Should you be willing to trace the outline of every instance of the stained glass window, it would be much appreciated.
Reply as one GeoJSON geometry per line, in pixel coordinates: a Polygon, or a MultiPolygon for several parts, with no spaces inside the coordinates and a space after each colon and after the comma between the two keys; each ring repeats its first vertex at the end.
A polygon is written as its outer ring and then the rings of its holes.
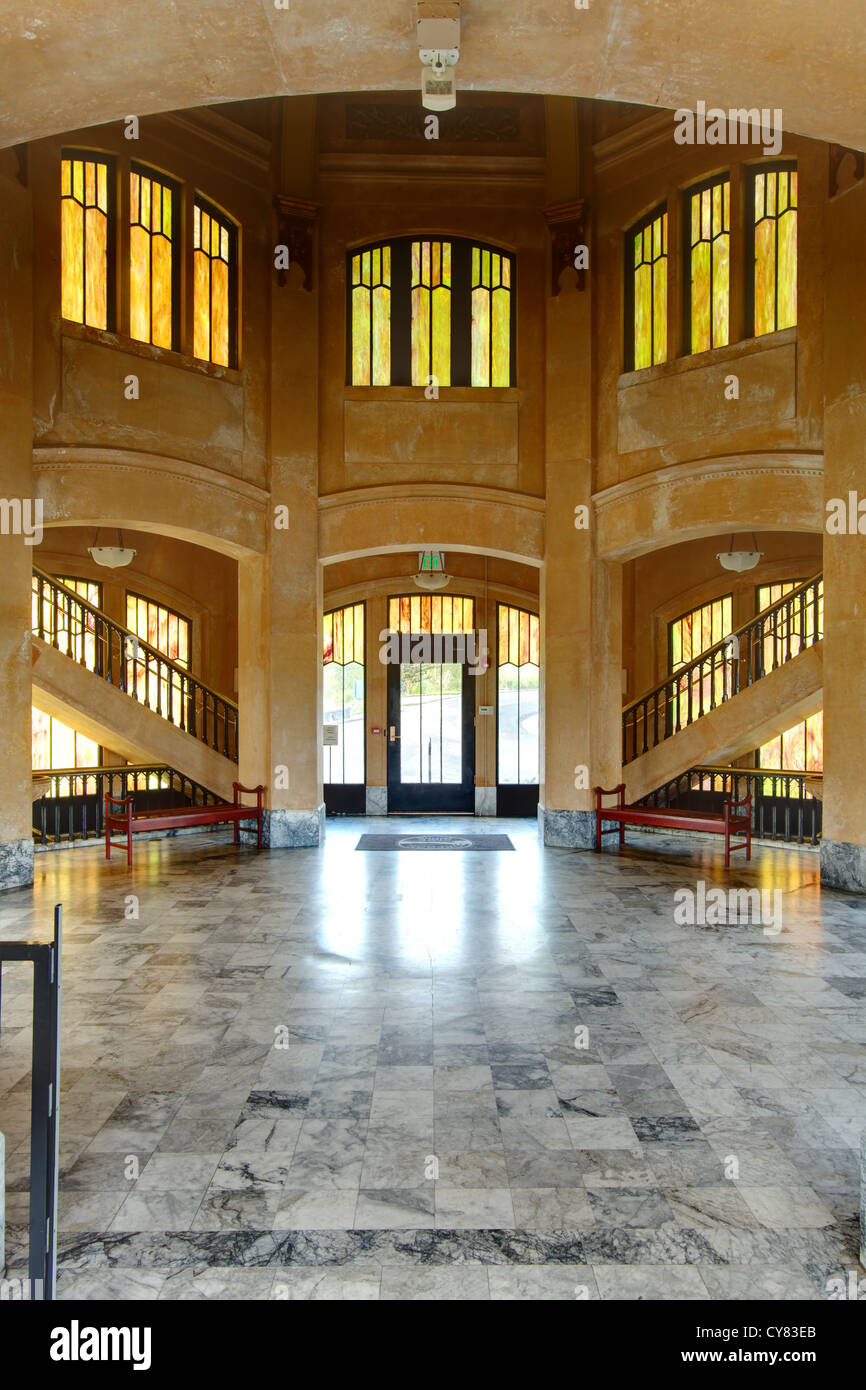
{"type": "Polygon", "coordinates": [[[730,181],[726,176],[690,193],[687,203],[686,245],[689,265],[686,286],[689,301],[688,326],[691,353],[701,352],[729,343],[730,256],[730,181]]]}
{"type": "Polygon", "coordinates": [[[391,597],[389,601],[389,631],[402,633],[440,635],[446,634],[469,635],[474,629],[474,599],[455,595],[429,594],[414,594],[391,597]]]}
{"type": "Polygon", "coordinates": [[[511,385],[511,278],[512,264],[511,257],[487,248],[473,246],[471,279],[472,301],[471,385],[476,386],[507,387],[511,385]]]}
{"type": "Polygon", "coordinates": [[[197,196],[194,207],[193,269],[194,273],[194,357],[225,366],[236,366],[236,326],[237,230],[227,217],[197,196]]]}
{"type": "Polygon", "coordinates": [[[323,619],[323,717],[326,728],[336,727],[337,744],[325,743],[323,777],[325,784],[363,784],[365,780],[365,745],[364,736],[365,700],[364,603],[357,603],[326,612],[323,619]]]}
{"type": "Polygon", "coordinates": [[[508,387],[512,385],[515,329],[515,264],[513,255],[460,238],[402,237],[380,245],[351,250],[347,257],[347,381],[355,386],[427,386],[432,376],[438,386],[508,387]]]}
{"type": "Polygon", "coordinates": [[[798,177],[795,164],[764,167],[753,172],[751,217],[749,223],[754,266],[753,295],[753,330],[756,337],[793,326],[797,323],[797,227],[798,177]]]}
{"type": "Polygon", "coordinates": [[[667,360],[667,290],[668,217],[666,209],[659,209],[643,220],[630,232],[626,240],[626,289],[629,311],[626,316],[626,365],[628,369],[641,369],[667,360]]]}
{"type": "Polygon", "coordinates": [[[107,157],[87,153],[63,155],[61,162],[61,312],[65,319],[101,329],[109,329],[113,312],[111,276],[114,234],[113,168],[107,157]]]}
{"type": "Polygon", "coordinates": [[[133,166],[130,176],[130,334],[135,339],[169,349],[175,346],[177,319],[175,308],[180,258],[174,253],[177,240],[177,195],[175,187],[151,172],[133,166]]]}
{"type": "MultiPolygon", "coordinates": [[[[33,772],[55,769],[99,767],[100,763],[100,745],[58,719],[32,706],[32,768],[33,772]]],[[[73,793],[70,778],[63,778],[46,788],[45,795],[67,796],[73,793]]],[[[96,791],[95,779],[76,779],[74,793],[83,794],[96,791]]]]}
{"type": "MultiPolygon", "coordinates": [[[[762,649],[763,671],[769,672],[798,654],[802,646],[807,646],[823,635],[823,579],[818,583],[817,602],[813,600],[814,591],[806,590],[801,601],[794,600],[790,606],[784,606],[763,624],[759,642],[762,649]]],[[[757,586],[756,600],[759,613],[773,605],[806,582],[801,579],[757,586]]]]}
{"type": "MultiPolygon", "coordinates": [[[[191,624],[189,620],[166,606],[127,590],[127,626],[138,638],[182,668],[189,670],[191,651],[191,624]]],[[[182,723],[185,695],[181,685],[182,678],[171,678],[169,671],[151,654],[130,649],[127,653],[127,689],[143,703],[176,723],[182,723]]]]}
{"type": "Polygon", "coordinates": [[[539,620],[537,615],[511,605],[497,604],[497,611],[497,760],[497,782],[501,785],[531,785],[538,783],[539,757],[539,620]]]}
{"type": "MultiPolygon", "coordinates": [[[[758,754],[758,767],[815,773],[823,772],[823,711],[819,711],[809,719],[799,722],[779,736],[761,747],[758,754]]],[[[791,788],[790,795],[797,795],[796,790],[791,788]]]]}
{"type": "Polygon", "coordinates": [[[447,241],[413,241],[411,252],[411,348],[413,385],[426,385],[429,377],[434,375],[439,385],[451,385],[451,243],[447,241]]]}
{"type": "MultiPolygon", "coordinates": [[[[691,663],[702,653],[720,642],[732,632],[732,595],[728,594],[683,614],[669,625],[669,650],[670,670],[672,674],[691,663]]],[[[675,729],[685,727],[701,708],[706,711],[726,699],[733,691],[734,672],[732,662],[717,661],[695,666],[670,686],[671,718],[675,729]]]]}
{"type": "MultiPolygon", "coordinates": [[[[38,577],[33,574],[31,603],[32,631],[89,670],[98,670],[98,654],[95,616],[78,606],[60,591],[43,586],[38,577]]],[[[101,607],[101,584],[95,581],[58,575],[58,582],[96,607],[101,607]]]]}
{"type": "Polygon", "coordinates": [[[351,301],[352,345],[352,369],[351,380],[353,385],[389,385],[391,381],[391,247],[387,245],[358,252],[352,256],[351,301]]]}

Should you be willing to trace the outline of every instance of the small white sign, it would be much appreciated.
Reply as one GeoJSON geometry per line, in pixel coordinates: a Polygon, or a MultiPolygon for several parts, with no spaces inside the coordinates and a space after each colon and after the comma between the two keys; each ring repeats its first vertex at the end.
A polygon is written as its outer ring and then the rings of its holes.
{"type": "Polygon", "coordinates": [[[335,724],[325,724],[323,727],[323,746],[338,746],[339,725],[335,724]]]}
{"type": "Polygon", "coordinates": [[[491,705],[487,705],[485,706],[479,706],[479,714],[492,716],[494,712],[494,707],[491,705]]]}

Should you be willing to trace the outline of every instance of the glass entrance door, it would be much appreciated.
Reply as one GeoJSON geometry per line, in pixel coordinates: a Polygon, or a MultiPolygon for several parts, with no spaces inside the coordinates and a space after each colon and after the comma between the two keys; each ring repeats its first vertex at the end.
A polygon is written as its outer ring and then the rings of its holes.
{"type": "Polygon", "coordinates": [[[466,663],[395,663],[388,665],[388,811],[474,813],[475,740],[474,735],[474,685],[466,663]]]}

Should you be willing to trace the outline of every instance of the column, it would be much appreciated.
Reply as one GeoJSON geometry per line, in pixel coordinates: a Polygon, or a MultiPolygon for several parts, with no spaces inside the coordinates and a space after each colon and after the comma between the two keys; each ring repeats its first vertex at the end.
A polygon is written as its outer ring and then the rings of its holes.
{"type": "Polygon", "coordinates": [[[866,263],[862,252],[866,234],[866,183],[862,181],[827,204],[825,274],[825,502],[844,502],[847,523],[841,533],[828,526],[824,539],[825,596],[823,657],[825,722],[823,828],[821,847],[821,882],[827,886],[861,893],[866,892],[866,798],[864,794],[863,751],[866,741],[866,349],[858,315],[851,310],[866,297],[866,263]]]}
{"type": "Polygon", "coordinates": [[[31,792],[31,664],[30,613],[31,574],[34,555],[34,526],[40,515],[34,506],[32,472],[32,244],[30,195],[26,185],[26,152],[0,151],[0,301],[8,328],[0,355],[0,569],[4,578],[0,587],[0,740],[3,774],[0,802],[0,889],[33,883],[32,797],[31,792]]]}

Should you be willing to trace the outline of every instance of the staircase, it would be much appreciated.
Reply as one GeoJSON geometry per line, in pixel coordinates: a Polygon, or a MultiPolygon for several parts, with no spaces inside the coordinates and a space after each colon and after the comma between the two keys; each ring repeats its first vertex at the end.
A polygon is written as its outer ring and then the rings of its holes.
{"type": "Polygon", "coordinates": [[[729,762],[755,749],[823,708],[823,574],[817,574],[622,710],[622,761],[628,801],[636,802],[695,766],[729,762]]]}
{"type": "Polygon", "coordinates": [[[211,689],[192,674],[49,575],[34,568],[32,593],[33,703],[136,764],[162,764],[181,773],[223,799],[232,800],[232,782],[237,780],[238,740],[238,712],[236,703],[211,689]]]}

